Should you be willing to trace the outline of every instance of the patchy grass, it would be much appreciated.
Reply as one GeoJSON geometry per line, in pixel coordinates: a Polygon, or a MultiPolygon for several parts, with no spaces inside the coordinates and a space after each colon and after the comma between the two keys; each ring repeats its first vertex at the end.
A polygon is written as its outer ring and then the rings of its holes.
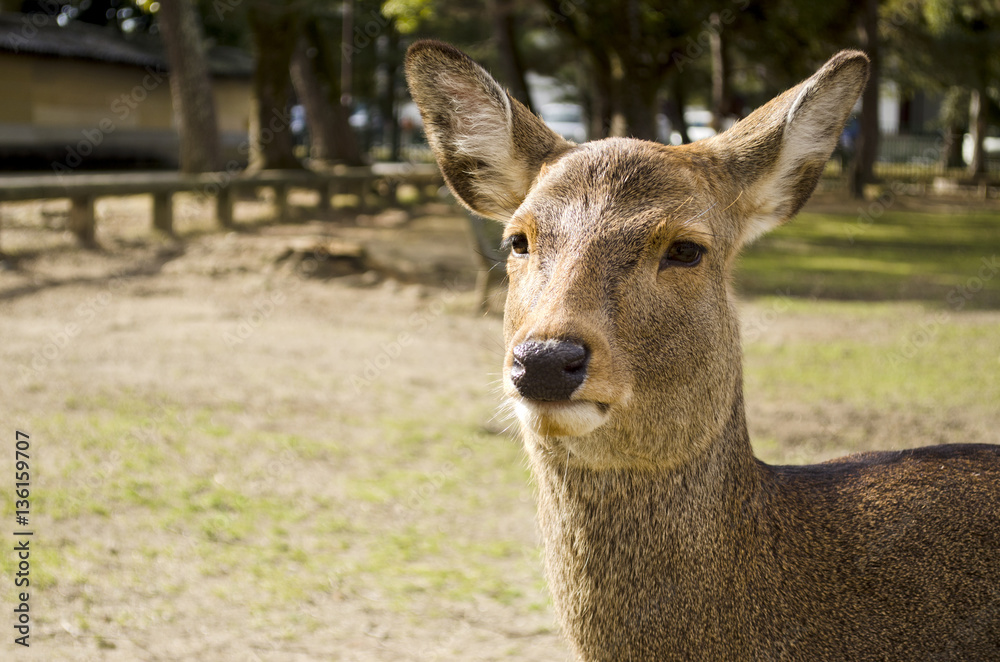
{"type": "Polygon", "coordinates": [[[985,211],[941,214],[895,211],[883,212],[878,203],[864,203],[857,214],[804,213],[748,249],[740,264],[735,287],[751,301],[744,316],[745,381],[752,426],[759,417],[754,444],[765,461],[801,464],[861,450],[965,441],[996,441],[995,427],[1000,411],[1000,335],[995,314],[983,312],[1000,306],[1000,213],[985,211]]]}
{"type": "Polygon", "coordinates": [[[959,314],[927,304],[817,302],[806,300],[783,300],[761,299],[760,304],[780,307],[791,330],[777,338],[769,337],[766,329],[757,332],[755,342],[745,343],[746,387],[774,400],[792,397],[808,404],[843,403],[858,407],[971,407],[995,411],[1000,401],[1000,334],[993,316],[959,314]],[[826,333],[813,331],[825,325],[832,330],[826,333]]]}
{"type": "MultiPolygon", "coordinates": [[[[32,502],[39,534],[32,570],[39,598],[34,635],[47,659],[339,659],[346,654],[361,660],[566,660],[569,654],[556,631],[542,575],[530,479],[518,441],[489,431],[505,424],[494,419],[502,327],[498,318],[474,316],[471,295],[445,299],[444,290],[396,284],[360,289],[337,283],[296,283],[240,266],[244,251],[253,265],[269,238],[235,234],[225,240],[198,234],[166,272],[124,283],[112,302],[25,389],[0,383],[2,417],[31,432],[38,463],[32,502]],[[254,293],[270,287],[285,292],[283,303],[237,348],[221,341],[254,293]],[[379,372],[360,387],[351,381],[378,360],[379,372]],[[412,342],[386,352],[403,331],[412,342]]],[[[969,214],[950,217],[887,213],[852,230],[857,217],[807,213],[748,250],[736,282],[744,296],[745,377],[750,430],[760,457],[771,462],[810,462],[852,451],[954,441],[1000,441],[1000,359],[997,278],[974,283],[983,258],[999,252],[996,218],[969,214]]],[[[8,292],[37,271],[66,282],[0,302],[0,357],[13,373],[44,343],[45,335],[74,321],[73,310],[105,285],[90,275],[96,261],[120,257],[111,251],[38,257],[23,273],[0,274],[8,292]]],[[[454,217],[454,232],[435,235],[434,250],[453,245],[457,264],[468,252],[464,218],[454,217]]],[[[0,517],[12,522],[11,490],[0,490],[0,517]]],[[[399,252],[425,255],[401,234],[399,252]]],[[[13,555],[2,554],[0,572],[10,577],[13,555]]],[[[313,236],[318,227],[280,229],[313,236]]]]}
{"type": "MultiPolygon", "coordinates": [[[[129,538],[150,541],[166,535],[171,544],[145,543],[130,555],[129,564],[136,579],[156,574],[156,568],[192,560],[202,581],[251,582],[255,590],[248,609],[295,612],[296,605],[331,586],[352,595],[374,590],[390,597],[387,606],[402,614],[427,610],[444,618],[451,605],[481,598],[535,612],[548,608],[544,585],[539,575],[539,553],[536,544],[497,535],[484,535],[469,523],[491,519],[508,501],[527,502],[528,476],[519,446],[511,438],[494,436],[463,420],[452,420],[440,411],[365,422],[365,436],[379,440],[377,461],[341,475],[332,467],[348,456],[327,440],[232,428],[209,410],[186,410],[171,405],[168,393],[140,399],[126,393],[115,400],[104,395],[74,396],[65,413],[26,421],[36,436],[59,441],[59,460],[46,463],[45,489],[37,491],[33,507],[51,517],[54,528],[86,521],[98,529],[128,521],[129,538]],[[275,477],[260,471],[249,448],[279,457],[291,467],[281,478],[312,462],[329,462],[335,480],[345,488],[346,503],[317,488],[278,492],[275,477]],[[512,574],[532,578],[527,587],[509,580],[512,574]],[[230,467],[240,467],[236,476],[225,476],[230,467]]],[[[88,580],[77,569],[101,564],[109,550],[103,545],[65,538],[39,555],[39,587],[79,586],[88,580]]],[[[10,555],[0,555],[0,572],[11,573],[13,560],[10,555]]],[[[86,632],[95,626],[82,617],[75,625],[86,632]]],[[[4,493],[3,514],[9,514],[13,507],[4,493]]],[[[370,444],[354,448],[354,452],[372,452],[370,444]]],[[[160,583],[156,592],[166,596],[169,587],[160,583]]]]}
{"type": "Polygon", "coordinates": [[[737,279],[738,290],[747,295],[784,295],[827,299],[894,300],[921,300],[954,310],[1000,307],[1000,215],[995,212],[940,214],[888,211],[878,214],[877,202],[861,205],[857,214],[804,213],[750,247],[742,258],[737,279]]]}

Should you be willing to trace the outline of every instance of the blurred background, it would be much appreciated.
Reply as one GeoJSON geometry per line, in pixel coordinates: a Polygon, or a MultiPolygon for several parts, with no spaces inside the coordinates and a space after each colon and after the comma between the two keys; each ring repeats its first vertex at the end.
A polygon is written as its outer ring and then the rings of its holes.
{"type": "MultiPolygon", "coordinates": [[[[501,403],[503,261],[497,226],[466,214],[443,188],[400,66],[408,44],[424,36],[448,41],[467,51],[558,132],[575,141],[628,135],[677,145],[711,136],[802,79],[842,48],[862,48],[875,71],[811,200],[796,219],[750,246],[737,266],[732,292],[742,316],[747,414],[755,452],[768,463],[813,463],[853,452],[955,442],[1000,443],[1000,2],[993,0],[624,0],[349,0],[0,0],[0,442],[0,520],[9,524],[0,547],[13,551],[16,530],[32,529],[29,587],[15,587],[16,553],[0,552],[0,597],[8,616],[29,592],[31,648],[0,640],[3,660],[570,660],[551,611],[542,569],[531,482],[516,428],[501,403]],[[29,436],[30,504],[23,524],[15,520],[14,450],[19,431],[29,436]]],[[[906,531],[887,531],[863,561],[887,554],[906,531]]]]}
{"type": "Polygon", "coordinates": [[[803,78],[840,48],[864,48],[873,59],[873,80],[844,135],[838,161],[852,190],[881,176],[927,184],[937,177],[981,180],[1000,169],[998,7],[995,2],[952,0],[833,0],[829,2],[722,0],[715,2],[590,2],[583,0],[410,0],[331,2],[324,0],[220,0],[168,3],[134,0],[5,0],[0,7],[0,70],[12,96],[0,115],[0,166],[7,170],[100,169],[128,166],[220,171],[229,159],[262,167],[290,167],[313,160],[358,164],[373,161],[426,160],[419,115],[407,96],[400,63],[409,42],[429,36],[453,42],[489,67],[514,95],[573,141],[625,135],[675,144],[697,140],[727,127],[761,103],[803,78]],[[257,137],[275,117],[292,128],[264,145],[257,137]],[[249,139],[253,149],[238,150],[249,139]]]}

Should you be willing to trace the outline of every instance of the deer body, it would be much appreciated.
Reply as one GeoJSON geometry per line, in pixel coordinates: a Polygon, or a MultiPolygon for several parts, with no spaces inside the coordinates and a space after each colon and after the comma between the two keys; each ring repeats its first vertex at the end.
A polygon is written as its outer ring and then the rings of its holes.
{"type": "Polygon", "coordinates": [[[813,76],[716,138],[680,148],[616,138],[576,146],[559,138],[502,90],[484,70],[447,44],[420,41],[409,50],[406,74],[443,174],[458,198],[476,213],[502,221],[511,251],[505,322],[504,388],[520,421],[538,492],[547,574],[562,628],[580,660],[887,660],[1000,658],[1000,447],[968,445],[860,455],[806,467],[770,467],[753,458],[744,416],[739,328],[727,283],[740,246],[794,215],[808,199],[867,75],[867,60],[860,52],[842,52],[813,76]]]}
{"type": "MultiPolygon", "coordinates": [[[[997,659],[1000,651],[996,522],[984,518],[973,532],[953,513],[975,495],[976,486],[927,500],[926,491],[942,487],[927,479],[956,450],[894,453],[827,464],[820,469],[772,468],[752,460],[747,452],[727,456],[722,445],[684,473],[655,477],[615,471],[596,474],[532,462],[540,493],[540,516],[546,547],[547,572],[563,628],[581,660],[932,660],[997,659]],[[845,483],[876,483],[880,490],[895,490],[890,499],[878,500],[861,488],[842,494],[845,483]]],[[[938,479],[959,482],[978,466],[997,462],[997,454],[984,449],[967,464],[938,479]]],[[[983,507],[1000,508],[996,499],[983,507]]]]}

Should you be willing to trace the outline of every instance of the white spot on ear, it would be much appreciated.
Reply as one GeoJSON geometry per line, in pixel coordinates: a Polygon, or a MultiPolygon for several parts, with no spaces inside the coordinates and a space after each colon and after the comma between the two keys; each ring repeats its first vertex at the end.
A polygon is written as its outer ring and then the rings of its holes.
{"type": "Polygon", "coordinates": [[[441,86],[450,96],[455,126],[454,145],[457,153],[491,164],[502,161],[511,150],[512,113],[507,95],[493,84],[490,90],[471,88],[467,78],[444,74],[439,79],[441,86]]]}
{"type": "Polygon", "coordinates": [[[442,89],[450,94],[455,133],[452,136],[452,147],[456,155],[485,165],[489,172],[470,172],[474,177],[474,187],[480,195],[496,202],[499,206],[508,208],[508,214],[513,213],[532,183],[524,179],[525,171],[516,158],[513,142],[513,112],[508,94],[483,71],[480,76],[481,87],[469,86],[469,79],[445,74],[439,78],[442,89]]]}
{"type": "Polygon", "coordinates": [[[810,79],[802,84],[801,89],[792,103],[786,118],[786,127],[792,124],[793,119],[796,112],[801,106],[804,99],[811,91],[814,85],[814,81],[810,79]]]}
{"type": "Polygon", "coordinates": [[[842,124],[839,120],[843,114],[844,100],[842,96],[830,93],[838,90],[827,90],[825,95],[814,89],[817,82],[813,79],[805,81],[791,106],[786,117],[784,142],[782,157],[786,167],[808,161],[819,159],[826,160],[836,143],[842,124]]]}
{"type": "Polygon", "coordinates": [[[772,164],[764,166],[756,181],[751,176],[745,190],[752,212],[742,225],[741,241],[745,243],[786,221],[798,211],[811,194],[816,181],[835,146],[848,116],[867,80],[867,58],[860,52],[844,51],[833,58],[813,76],[789,92],[776,98],[755,111],[739,125],[744,129],[737,133],[733,144],[737,150],[751,151],[766,148],[768,154],[777,153],[772,164]]]}

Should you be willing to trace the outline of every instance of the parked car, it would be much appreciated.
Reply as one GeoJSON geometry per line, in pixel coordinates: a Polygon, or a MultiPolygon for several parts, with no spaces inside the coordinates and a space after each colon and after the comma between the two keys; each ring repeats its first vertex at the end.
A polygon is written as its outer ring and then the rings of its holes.
{"type": "MultiPolygon", "coordinates": [[[[684,118],[687,125],[688,138],[693,142],[716,135],[716,131],[710,126],[713,118],[710,110],[695,107],[684,110],[684,118]]],[[[670,144],[674,145],[678,145],[682,144],[682,138],[680,132],[673,129],[670,134],[670,144]]]]}
{"type": "Polygon", "coordinates": [[[569,103],[549,103],[541,106],[539,110],[542,118],[551,129],[568,140],[580,143],[587,141],[587,131],[582,107],[577,104],[569,103]]]}
{"type": "Polygon", "coordinates": [[[308,143],[308,124],[304,106],[300,104],[296,104],[291,107],[291,118],[289,126],[292,132],[294,141],[296,145],[304,145],[308,143]]]}
{"type": "MultiPolygon", "coordinates": [[[[984,138],[983,150],[984,148],[984,155],[987,160],[1000,160],[1000,137],[987,135],[984,138]]],[[[974,142],[971,134],[965,134],[963,137],[962,150],[962,156],[966,164],[971,164],[974,150],[974,142]]]]}

